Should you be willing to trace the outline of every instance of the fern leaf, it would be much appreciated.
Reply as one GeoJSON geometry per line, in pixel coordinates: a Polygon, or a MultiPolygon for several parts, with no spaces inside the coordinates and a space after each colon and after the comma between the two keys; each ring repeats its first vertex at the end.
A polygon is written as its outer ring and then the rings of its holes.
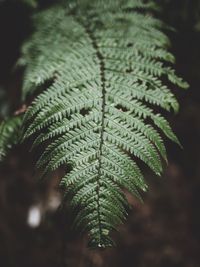
{"type": "Polygon", "coordinates": [[[166,26],[147,11],[157,10],[155,3],[151,1],[145,4],[138,0],[125,0],[93,1],[86,0],[82,1],[64,1],[34,16],[35,32],[23,47],[21,60],[26,66],[23,90],[24,98],[34,93],[42,86],[48,87],[35,98],[25,115],[24,120],[27,126],[24,138],[35,135],[34,147],[43,143],[47,145],[39,160],[37,166],[44,169],[44,173],[54,170],[61,166],[70,167],[70,169],[62,179],[61,183],[64,188],[73,208],[78,212],[74,223],[88,232],[91,246],[104,247],[114,245],[109,236],[111,231],[126,218],[128,204],[124,194],[124,189],[128,190],[135,196],[141,199],[140,191],[147,191],[147,186],[139,167],[140,163],[136,159],[145,163],[159,176],[162,172],[162,158],[166,160],[166,150],[161,137],[162,133],[175,142],[180,143],[165,118],[156,111],[158,107],[170,111],[178,111],[178,102],[164,81],[167,79],[174,84],[186,89],[187,84],[175,75],[171,65],[174,61],[174,57],[166,50],[170,42],[162,30],[166,26]]]}
{"type": "Polygon", "coordinates": [[[0,161],[2,161],[6,155],[9,149],[11,149],[13,145],[15,145],[20,142],[20,140],[22,132],[21,133],[22,120],[21,116],[16,116],[6,119],[6,120],[1,122],[0,125],[0,161]]]}

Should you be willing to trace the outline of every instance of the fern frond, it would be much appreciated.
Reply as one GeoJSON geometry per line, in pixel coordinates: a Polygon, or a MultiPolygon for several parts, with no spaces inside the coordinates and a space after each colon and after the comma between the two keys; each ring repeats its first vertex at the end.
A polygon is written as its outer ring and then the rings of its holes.
{"type": "Polygon", "coordinates": [[[2,161],[6,155],[7,153],[12,147],[20,142],[21,135],[22,133],[21,128],[22,124],[22,120],[21,116],[15,116],[5,120],[0,123],[0,161],[2,161]]]}
{"type": "Polygon", "coordinates": [[[116,228],[126,217],[128,204],[123,191],[125,188],[141,200],[140,190],[146,191],[147,187],[136,158],[145,163],[159,176],[162,172],[162,158],[166,160],[166,150],[161,135],[162,133],[175,142],[180,143],[165,118],[156,111],[157,107],[170,111],[178,111],[178,102],[164,81],[168,81],[183,88],[188,87],[186,83],[176,76],[171,65],[174,61],[174,57],[166,50],[170,43],[167,37],[161,29],[166,26],[157,19],[153,18],[148,12],[156,9],[155,3],[151,0],[145,5],[143,1],[135,0],[121,0],[97,1],[84,0],[82,1],[68,1],[58,4],[47,10],[42,11],[34,17],[35,27],[35,32],[23,47],[21,62],[26,65],[25,78],[23,89],[24,98],[38,90],[42,85],[47,88],[34,99],[24,118],[27,127],[24,137],[36,136],[33,147],[43,143],[47,145],[36,166],[44,169],[44,173],[54,170],[61,166],[70,167],[71,171],[67,172],[61,182],[65,189],[72,206],[78,212],[74,223],[89,232],[91,245],[101,247],[111,246],[110,231],[116,228]]]}

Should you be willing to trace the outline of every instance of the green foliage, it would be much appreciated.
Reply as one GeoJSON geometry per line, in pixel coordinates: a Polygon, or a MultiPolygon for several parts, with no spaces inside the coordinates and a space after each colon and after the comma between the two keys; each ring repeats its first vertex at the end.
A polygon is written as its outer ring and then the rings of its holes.
{"type": "Polygon", "coordinates": [[[124,188],[141,199],[139,190],[146,191],[147,187],[139,166],[142,161],[159,176],[162,172],[162,159],[166,160],[166,150],[161,136],[161,132],[174,142],[179,143],[168,122],[157,110],[161,108],[167,111],[178,111],[178,103],[175,97],[167,86],[172,83],[185,89],[189,85],[176,76],[171,66],[174,61],[173,55],[167,51],[170,42],[162,30],[168,28],[151,14],[158,9],[152,0],[145,4],[138,0],[119,0],[97,1],[86,0],[76,1],[72,0],[60,3],[40,12],[34,16],[35,31],[29,40],[23,46],[20,64],[26,66],[23,90],[24,99],[36,93],[40,93],[32,103],[25,115],[24,121],[26,128],[24,139],[32,136],[36,136],[33,147],[43,144],[46,148],[38,161],[37,166],[44,169],[44,174],[63,166],[67,169],[66,174],[62,179],[61,184],[65,189],[68,198],[77,215],[75,222],[76,226],[89,233],[91,246],[105,247],[114,245],[110,237],[110,232],[123,222],[127,215],[128,204],[124,192],[124,188]]]}
{"type": "Polygon", "coordinates": [[[37,6],[37,2],[39,1],[35,0],[22,0],[23,2],[32,7],[36,7],[37,6]]]}
{"type": "Polygon", "coordinates": [[[0,85],[0,118],[2,118],[6,117],[9,112],[9,105],[8,100],[6,96],[6,94],[4,88],[3,89],[0,85]]]}
{"type": "Polygon", "coordinates": [[[20,116],[15,116],[5,120],[0,123],[0,162],[3,160],[7,153],[9,149],[11,149],[13,145],[19,144],[21,136],[22,132],[21,131],[22,121],[22,117],[20,116]]]}
{"type": "Polygon", "coordinates": [[[25,4],[33,8],[36,8],[38,4],[38,0],[1,0],[0,3],[0,4],[3,3],[15,3],[20,2],[25,4]]]}
{"type": "Polygon", "coordinates": [[[161,3],[166,16],[168,21],[173,20],[171,21],[176,21],[182,25],[186,25],[192,29],[199,31],[200,29],[200,1],[198,0],[180,0],[182,1],[176,0],[158,0],[159,3],[161,3]]]}

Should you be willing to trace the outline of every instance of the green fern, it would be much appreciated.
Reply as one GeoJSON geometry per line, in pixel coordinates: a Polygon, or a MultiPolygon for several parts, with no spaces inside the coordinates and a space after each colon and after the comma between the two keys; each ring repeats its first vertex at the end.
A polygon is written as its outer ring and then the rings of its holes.
{"type": "Polygon", "coordinates": [[[14,145],[18,144],[20,141],[21,136],[22,132],[21,130],[22,122],[22,117],[20,116],[15,116],[5,120],[0,123],[0,162],[4,159],[7,153],[12,147],[14,145]]]}
{"type": "Polygon", "coordinates": [[[166,50],[170,43],[163,30],[167,28],[162,22],[151,15],[158,8],[152,0],[147,3],[137,0],[115,0],[101,1],[82,0],[80,1],[64,1],[38,13],[34,18],[35,32],[23,46],[20,64],[26,66],[23,90],[23,98],[25,99],[34,93],[40,92],[42,86],[47,88],[35,98],[25,115],[24,123],[27,127],[24,137],[36,136],[33,147],[43,143],[47,145],[36,166],[43,169],[45,174],[63,165],[69,170],[62,179],[61,184],[64,188],[72,206],[77,214],[75,225],[88,232],[91,246],[105,247],[114,245],[109,233],[126,219],[128,205],[124,192],[124,188],[140,199],[140,190],[146,191],[147,187],[139,167],[138,159],[143,162],[159,176],[162,172],[162,158],[166,160],[166,150],[161,136],[161,132],[174,142],[179,143],[165,118],[155,111],[156,106],[168,111],[178,111],[178,102],[168,87],[169,82],[187,89],[187,84],[177,77],[170,65],[174,62],[174,56],[166,50]]]}

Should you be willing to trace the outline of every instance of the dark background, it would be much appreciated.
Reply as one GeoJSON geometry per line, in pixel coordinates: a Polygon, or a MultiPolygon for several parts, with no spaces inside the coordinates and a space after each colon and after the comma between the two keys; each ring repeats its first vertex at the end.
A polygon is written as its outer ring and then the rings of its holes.
{"type": "MultiPolygon", "coordinates": [[[[160,0],[163,7],[162,19],[177,29],[177,33],[169,33],[172,43],[172,50],[177,59],[176,70],[190,85],[190,89],[186,91],[178,89],[174,90],[181,104],[179,115],[171,116],[171,123],[183,146],[183,151],[175,145],[166,141],[169,159],[169,164],[166,168],[162,178],[157,178],[147,171],[145,176],[150,186],[149,192],[144,196],[144,205],[129,196],[133,209],[127,221],[114,236],[118,247],[102,251],[89,250],[86,246],[88,241],[71,228],[71,214],[66,204],[57,210],[48,203],[55,201],[60,202],[58,173],[54,173],[52,179],[39,184],[34,176],[33,164],[35,160],[34,155],[26,152],[27,144],[19,146],[11,151],[6,160],[0,167],[0,267],[66,267],[88,267],[93,266],[114,267],[200,267],[200,214],[199,210],[200,196],[200,107],[200,28],[199,1],[191,0],[160,0]],[[42,220],[40,226],[32,229],[27,223],[28,210],[34,205],[39,206],[42,213],[42,220]]],[[[22,41],[31,33],[31,25],[29,17],[31,9],[17,1],[0,1],[0,116],[4,116],[20,107],[20,89],[23,71],[14,69],[22,41]]]]}

